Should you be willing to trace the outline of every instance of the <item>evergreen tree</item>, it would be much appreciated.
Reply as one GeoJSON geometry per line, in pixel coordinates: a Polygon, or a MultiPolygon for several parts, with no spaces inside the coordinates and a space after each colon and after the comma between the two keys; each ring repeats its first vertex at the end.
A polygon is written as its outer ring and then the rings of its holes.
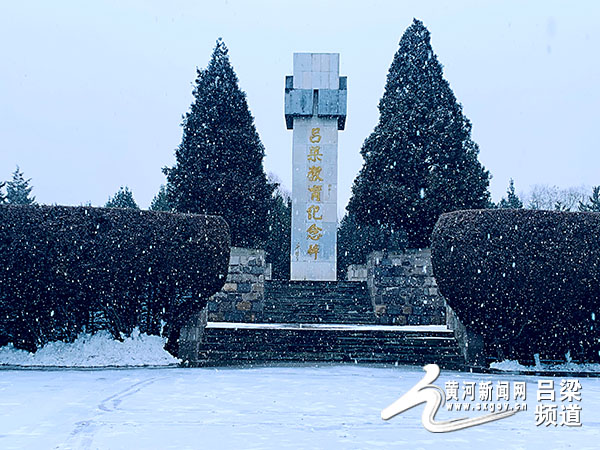
{"type": "Polygon", "coordinates": [[[398,231],[403,229],[407,234],[409,247],[424,247],[429,245],[431,232],[439,214],[459,209],[484,208],[489,205],[489,174],[478,161],[478,146],[471,138],[471,126],[448,83],[443,77],[442,68],[430,44],[430,34],[421,21],[415,19],[402,37],[388,74],[384,94],[379,104],[380,118],[375,130],[365,141],[361,151],[365,163],[352,187],[352,196],[347,209],[360,224],[384,227],[398,231]]]}
{"type": "Polygon", "coordinates": [[[560,201],[556,201],[554,205],[554,210],[557,211],[570,211],[570,208],[561,201],[559,200],[560,201]]]}
{"type": "Polygon", "coordinates": [[[168,183],[168,199],[176,211],[222,215],[230,226],[232,245],[244,247],[263,247],[268,233],[268,218],[272,189],[269,185],[263,168],[264,148],[255,127],[253,118],[249,110],[245,94],[239,87],[237,77],[229,61],[228,51],[223,41],[219,38],[207,69],[199,70],[193,94],[195,99],[183,121],[183,139],[176,152],[176,163],[174,167],[164,169],[168,183]]]}
{"type": "Polygon", "coordinates": [[[109,197],[109,199],[105,205],[105,207],[110,208],[125,208],[140,209],[135,201],[132,193],[127,186],[120,188],[118,192],[112,197],[109,197]]]}
{"type": "Polygon", "coordinates": [[[395,231],[377,226],[360,224],[352,214],[347,213],[342,220],[338,229],[338,237],[337,241],[338,253],[338,279],[344,279],[349,265],[354,264],[366,264],[369,253],[379,250],[404,250],[407,245],[406,233],[402,230],[395,231]]]}
{"type": "Polygon", "coordinates": [[[592,188],[592,193],[589,197],[586,203],[579,201],[579,211],[583,211],[600,212],[600,186],[596,186],[592,188]]]}
{"type": "Polygon", "coordinates": [[[508,209],[523,209],[523,204],[519,197],[515,194],[514,181],[511,177],[507,191],[507,198],[502,198],[498,205],[499,208],[508,209]]]}
{"type": "Polygon", "coordinates": [[[149,209],[153,211],[166,211],[168,212],[173,210],[168,199],[167,189],[165,185],[161,185],[159,191],[153,199],[150,205],[149,209]]]}
{"type": "Polygon", "coordinates": [[[30,196],[33,186],[28,185],[32,179],[25,179],[18,166],[17,166],[15,171],[13,172],[13,176],[11,181],[6,182],[6,190],[7,192],[6,197],[8,204],[23,205],[28,205],[35,204],[35,197],[30,196]]]}
{"type": "Polygon", "coordinates": [[[279,189],[279,185],[275,184],[275,191],[271,200],[268,216],[268,238],[264,246],[267,262],[272,264],[272,279],[289,280],[290,274],[290,257],[291,235],[291,198],[279,189]]]}
{"type": "Polygon", "coordinates": [[[0,185],[0,204],[2,204],[6,202],[6,197],[3,193],[3,190],[6,184],[5,182],[1,182],[0,185]]]}

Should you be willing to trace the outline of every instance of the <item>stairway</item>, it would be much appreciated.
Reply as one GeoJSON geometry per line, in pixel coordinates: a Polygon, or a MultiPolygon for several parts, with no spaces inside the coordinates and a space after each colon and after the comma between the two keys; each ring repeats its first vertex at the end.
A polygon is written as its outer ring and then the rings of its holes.
{"type": "Polygon", "coordinates": [[[332,282],[310,281],[275,281],[265,281],[264,321],[268,323],[306,323],[351,324],[377,324],[366,282],[350,282],[346,281],[332,282]]]}
{"type": "Polygon", "coordinates": [[[265,286],[264,308],[262,323],[209,322],[202,333],[197,362],[193,360],[192,365],[211,366],[238,364],[287,363],[308,362],[411,364],[423,365],[434,362],[444,368],[457,369],[465,365],[452,331],[443,326],[399,326],[379,325],[374,314],[366,282],[266,281],[265,286]]]}
{"type": "Polygon", "coordinates": [[[397,326],[349,324],[263,324],[219,322],[209,322],[204,331],[198,359],[194,364],[200,366],[278,362],[335,362],[409,364],[424,365],[430,363],[435,363],[444,368],[456,369],[463,367],[464,363],[452,332],[441,326],[397,326]]]}

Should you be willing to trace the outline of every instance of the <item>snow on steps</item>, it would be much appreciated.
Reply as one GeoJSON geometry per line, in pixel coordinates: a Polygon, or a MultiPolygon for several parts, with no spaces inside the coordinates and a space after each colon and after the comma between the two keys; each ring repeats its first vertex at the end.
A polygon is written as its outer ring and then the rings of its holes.
{"type": "Polygon", "coordinates": [[[267,323],[259,324],[216,322],[209,322],[205,330],[200,348],[198,361],[191,362],[192,365],[207,366],[235,364],[274,362],[344,362],[367,363],[408,364],[422,364],[435,363],[445,368],[461,368],[464,364],[457,343],[451,331],[442,326],[397,326],[342,324],[275,324],[267,323]]]}

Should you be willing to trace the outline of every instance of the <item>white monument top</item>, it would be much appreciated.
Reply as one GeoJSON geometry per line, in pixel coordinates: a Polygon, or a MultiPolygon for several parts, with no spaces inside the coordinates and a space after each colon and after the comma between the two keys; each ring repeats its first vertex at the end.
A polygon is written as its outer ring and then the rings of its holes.
{"type": "Polygon", "coordinates": [[[294,53],[293,89],[339,89],[339,54],[335,53],[294,53]]]}

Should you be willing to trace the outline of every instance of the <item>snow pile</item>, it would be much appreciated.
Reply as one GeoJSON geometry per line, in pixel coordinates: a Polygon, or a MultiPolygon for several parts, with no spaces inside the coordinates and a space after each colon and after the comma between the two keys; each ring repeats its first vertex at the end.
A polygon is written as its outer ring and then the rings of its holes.
{"type": "Polygon", "coordinates": [[[577,364],[579,363],[568,362],[557,364],[548,364],[538,363],[533,366],[525,366],[514,360],[503,360],[505,361],[491,363],[489,368],[509,372],[522,372],[526,371],[529,372],[536,371],[559,372],[578,372],[582,373],[587,372],[593,372],[600,373],[600,364],[584,363],[577,364]]]}
{"type": "Polygon", "coordinates": [[[48,343],[34,354],[23,350],[16,349],[10,344],[4,347],[0,347],[0,365],[37,367],[35,366],[58,367],[74,367],[159,366],[172,365],[181,362],[163,349],[164,339],[158,336],[153,336],[140,333],[136,328],[130,337],[126,337],[122,342],[113,339],[109,332],[101,331],[93,335],[82,333],[73,343],[55,342],[48,343]]]}

